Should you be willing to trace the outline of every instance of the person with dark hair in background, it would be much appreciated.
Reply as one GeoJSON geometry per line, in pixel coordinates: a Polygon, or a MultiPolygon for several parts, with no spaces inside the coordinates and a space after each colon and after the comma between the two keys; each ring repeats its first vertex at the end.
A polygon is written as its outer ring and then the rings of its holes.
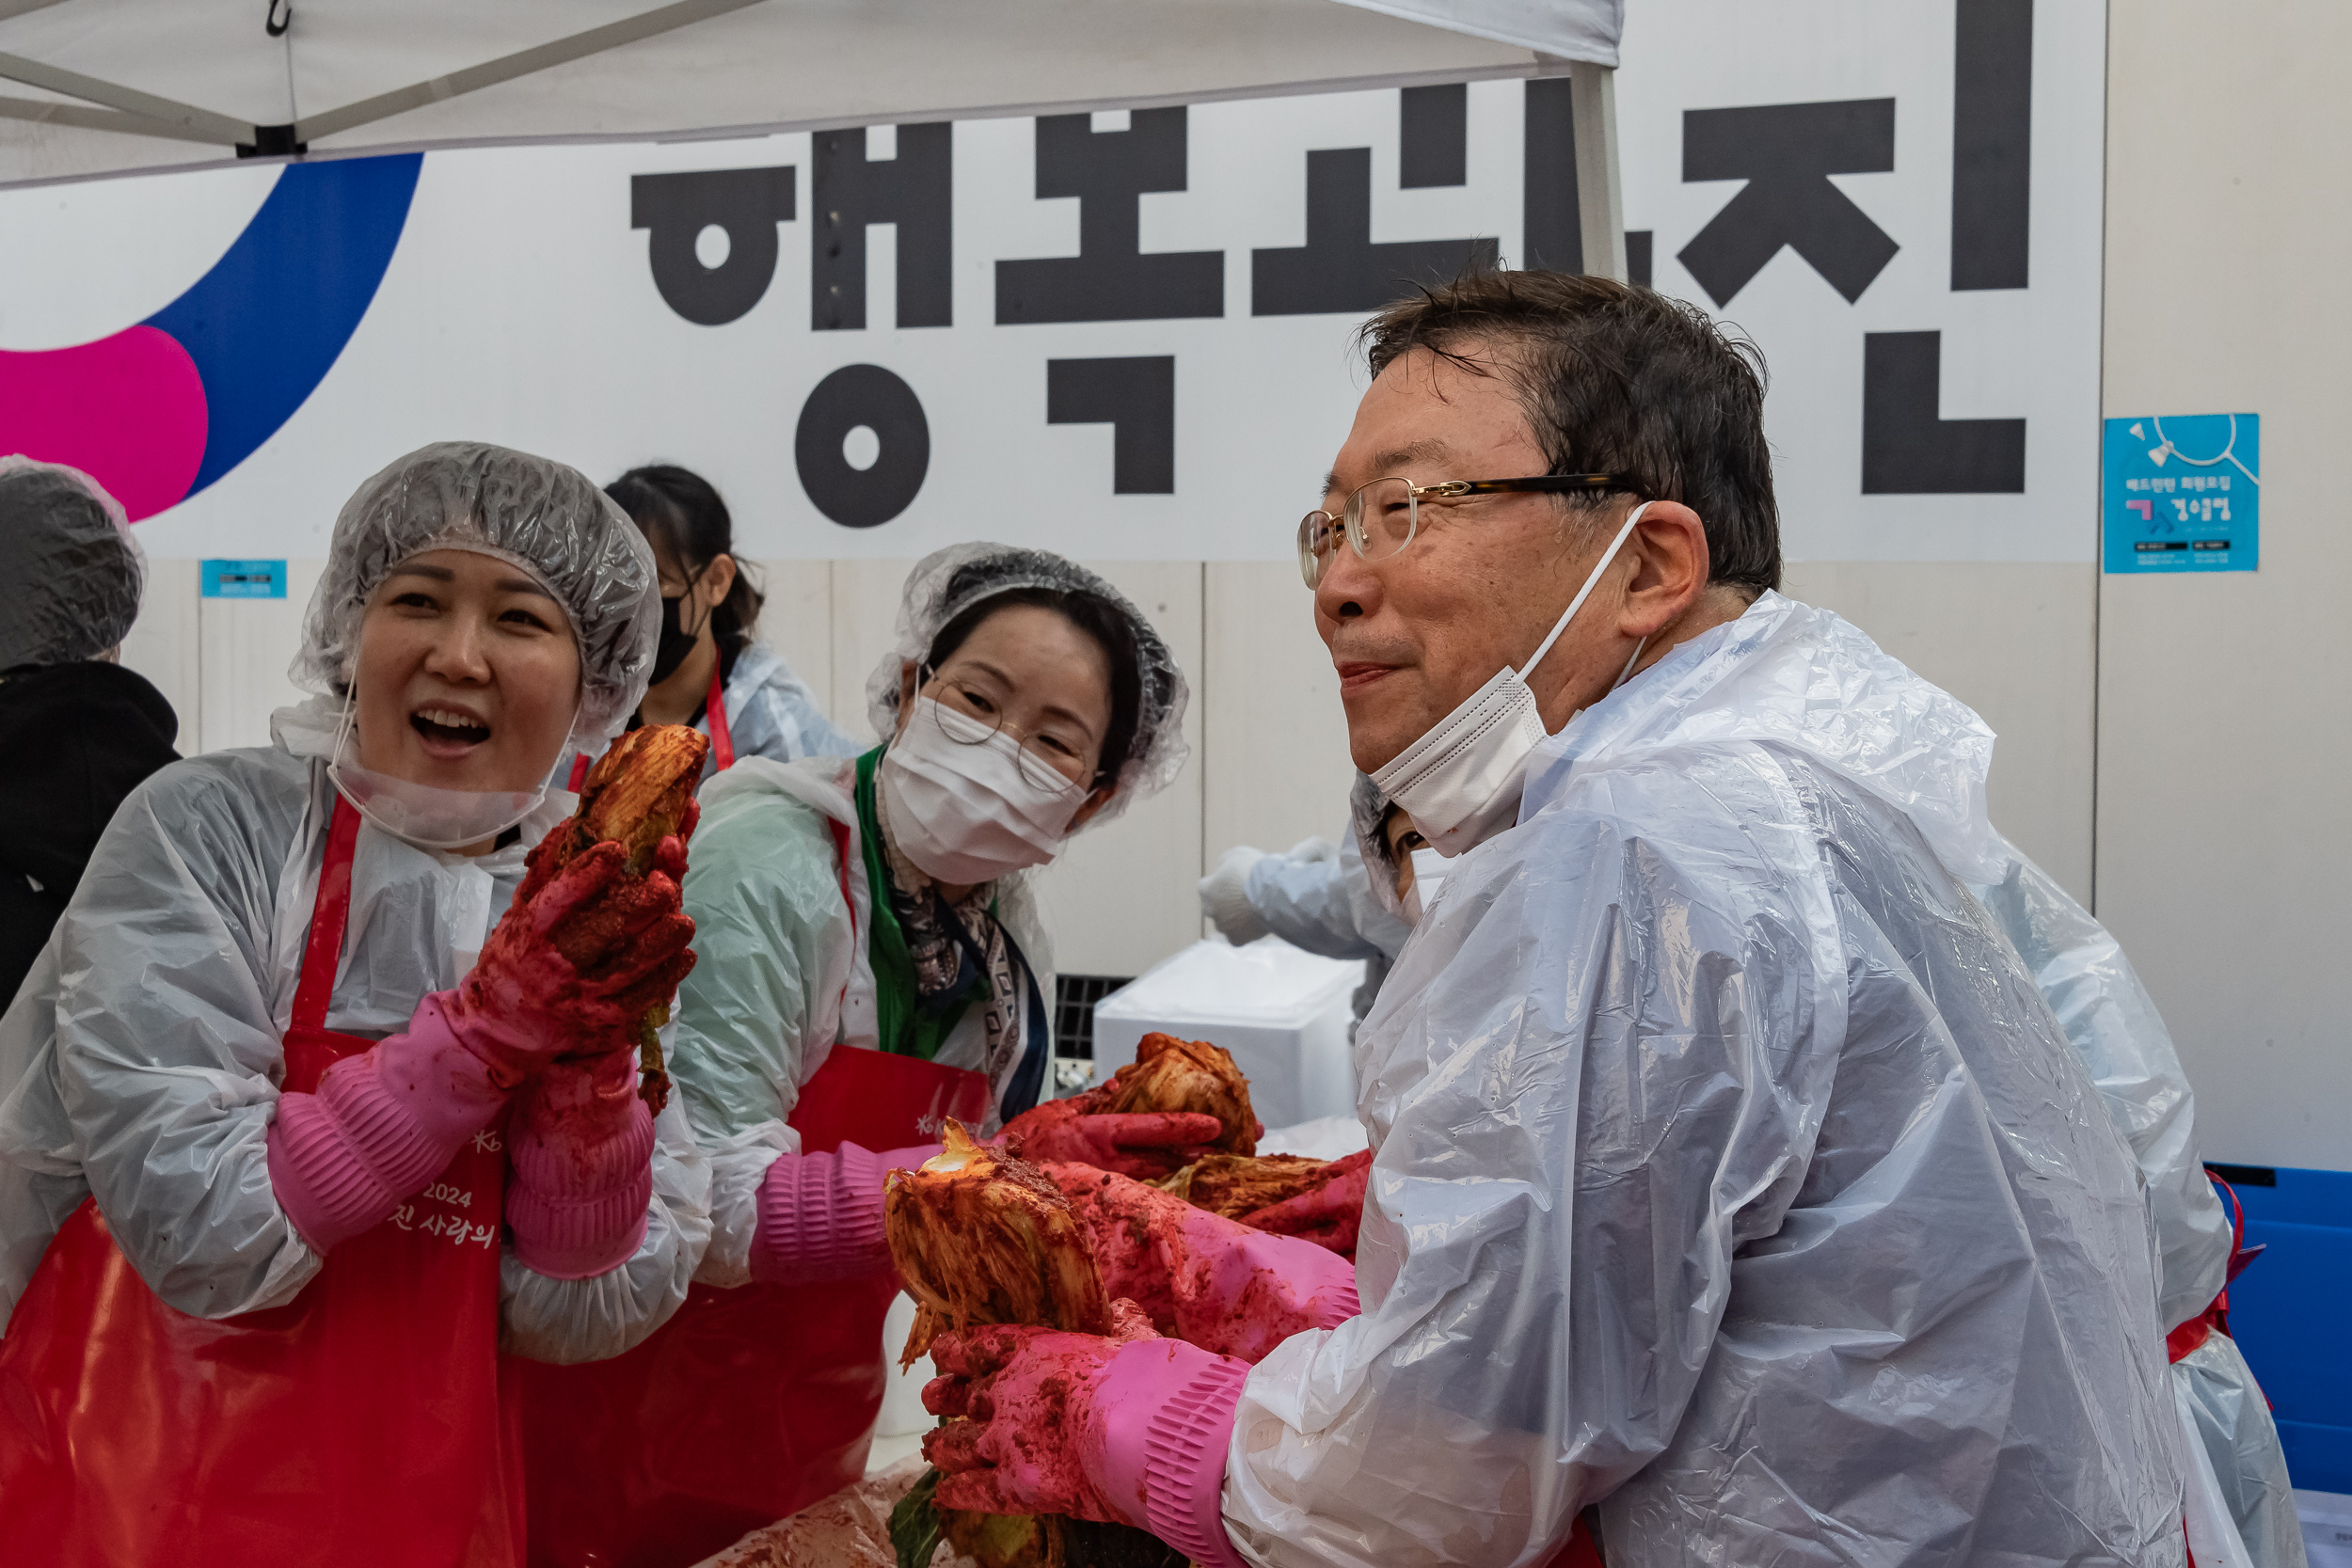
{"type": "Polygon", "coordinates": [[[176,760],[177,718],[167,700],[145,677],[117,663],[119,647],[139,611],[144,578],[143,561],[120,506],[87,476],[67,467],[0,457],[0,578],[12,586],[0,606],[0,748],[11,761],[0,774],[0,986],[11,999],[61,916],[106,825],[126,795],[155,770],[176,760]]]}
{"type": "Polygon", "coordinates": [[[731,515],[723,498],[706,479],[683,467],[662,464],[631,468],[606,489],[648,536],[660,568],[664,614],[650,687],[637,713],[639,722],[690,724],[712,736],[706,781],[741,756],[765,756],[783,763],[805,756],[850,756],[862,748],[827,720],[813,691],[772,649],[753,639],[765,598],[735,554],[731,515]]]}

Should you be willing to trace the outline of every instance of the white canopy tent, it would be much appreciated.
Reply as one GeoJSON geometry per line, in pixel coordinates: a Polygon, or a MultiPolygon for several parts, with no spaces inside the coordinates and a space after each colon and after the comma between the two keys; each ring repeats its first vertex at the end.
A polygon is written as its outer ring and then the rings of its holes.
{"type": "Polygon", "coordinates": [[[539,142],[675,140],[916,120],[985,118],[1517,76],[1572,74],[1586,270],[1625,277],[1611,81],[1622,22],[1622,0],[0,0],[0,186],[269,159],[539,142]]]}

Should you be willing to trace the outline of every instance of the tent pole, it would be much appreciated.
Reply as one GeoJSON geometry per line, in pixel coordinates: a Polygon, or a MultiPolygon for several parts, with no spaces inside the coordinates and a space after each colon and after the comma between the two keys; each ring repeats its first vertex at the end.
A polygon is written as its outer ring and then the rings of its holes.
{"type": "Polygon", "coordinates": [[[303,144],[415,109],[617,48],[756,4],[761,0],[675,0],[670,4],[580,33],[558,39],[431,80],[300,119],[288,131],[291,139],[303,144]]]}
{"type": "Polygon", "coordinates": [[[232,145],[252,138],[254,129],[251,124],[197,107],[9,54],[0,53],[0,77],[120,111],[127,115],[173,126],[187,138],[232,145]]]}
{"type": "Polygon", "coordinates": [[[1571,103],[1583,273],[1629,282],[1613,86],[1614,69],[1582,61],[1570,61],[1571,103]]]}

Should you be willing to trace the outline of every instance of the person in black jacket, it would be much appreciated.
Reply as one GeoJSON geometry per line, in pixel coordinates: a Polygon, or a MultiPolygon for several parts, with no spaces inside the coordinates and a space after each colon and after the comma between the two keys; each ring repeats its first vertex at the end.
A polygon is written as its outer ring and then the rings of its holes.
{"type": "Polygon", "coordinates": [[[98,839],[125,796],[150,774],[175,759],[176,714],[154,685],[116,662],[121,642],[138,613],[144,564],[120,507],[95,482],[71,467],[0,457],[0,578],[9,589],[0,599],[0,998],[12,998],[67,906],[98,839]]]}

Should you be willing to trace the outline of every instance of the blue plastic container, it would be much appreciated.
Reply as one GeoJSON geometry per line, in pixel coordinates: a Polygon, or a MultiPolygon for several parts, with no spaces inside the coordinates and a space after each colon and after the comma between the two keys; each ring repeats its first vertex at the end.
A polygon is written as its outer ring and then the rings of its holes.
{"type": "Polygon", "coordinates": [[[2266,1247],[2230,1290],[2230,1328],[2272,1402],[2291,1476],[2296,1487],[2352,1494],[2352,1172],[2216,1164],[2212,1169],[2233,1187],[2244,1209],[2247,1244],[2266,1247]]]}

